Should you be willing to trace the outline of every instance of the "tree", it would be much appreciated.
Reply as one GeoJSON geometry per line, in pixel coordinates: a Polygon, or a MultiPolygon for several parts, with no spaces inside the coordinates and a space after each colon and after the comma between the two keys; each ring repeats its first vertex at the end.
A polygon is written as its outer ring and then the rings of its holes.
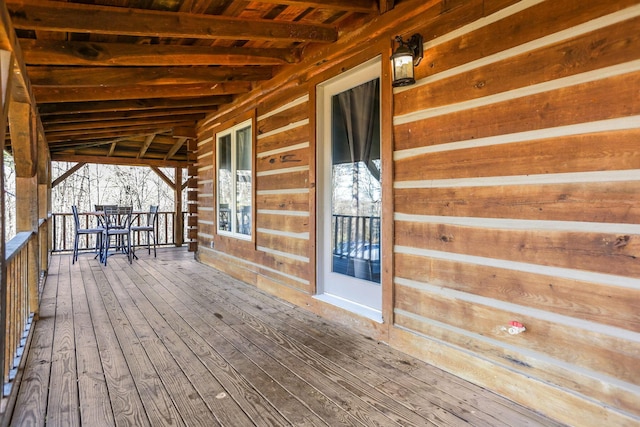
{"type": "MultiPolygon", "coordinates": [[[[81,211],[93,210],[93,204],[104,204],[131,205],[136,210],[146,210],[151,205],[158,205],[160,211],[167,210],[174,210],[173,190],[155,173],[150,168],[144,167],[105,165],[85,165],[52,189],[52,208],[54,212],[69,212],[71,205],[76,204],[81,211]]],[[[59,162],[52,162],[53,176],[60,176],[72,167],[73,163],[59,162]]],[[[174,169],[161,169],[164,174],[171,179],[175,179],[174,169]]],[[[186,199],[182,202],[186,206],[186,199]]]]}
{"type": "Polygon", "coordinates": [[[15,218],[16,206],[15,183],[15,164],[12,156],[7,152],[3,150],[4,166],[4,187],[3,191],[5,192],[5,210],[4,214],[5,224],[5,240],[7,241],[14,237],[16,233],[16,222],[15,218]]]}

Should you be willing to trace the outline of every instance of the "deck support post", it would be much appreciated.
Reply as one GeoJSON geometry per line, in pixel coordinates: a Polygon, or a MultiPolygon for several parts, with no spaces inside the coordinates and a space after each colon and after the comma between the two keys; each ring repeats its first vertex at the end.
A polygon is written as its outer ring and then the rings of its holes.
{"type": "Polygon", "coordinates": [[[176,166],[175,170],[174,191],[175,220],[174,218],[174,239],[176,247],[181,247],[184,242],[183,221],[183,217],[182,212],[183,208],[182,197],[182,168],[176,166]]]}
{"type": "MultiPolygon", "coordinates": [[[[39,193],[37,172],[38,168],[37,131],[37,117],[30,104],[13,101],[9,107],[9,118],[14,158],[16,167],[16,232],[32,232],[37,237],[39,229],[39,193]]],[[[29,308],[37,318],[38,310],[38,288],[40,272],[40,261],[39,238],[34,238],[30,240],[28,251],[28,276],[29,308]]]]}
{"type": "Polygon", "coordinates": [[[49,256],[52,246],[52,229],[49,225],[51,206],[51,162],[47,143],[43,129],[39,126],[37,134],[38,152],[37,179],[38,209],[37,213],[39,220],[42,224],[39,229],[39,247],[40,272],[44,274],[48,271],[49,265],[49,256]]]}

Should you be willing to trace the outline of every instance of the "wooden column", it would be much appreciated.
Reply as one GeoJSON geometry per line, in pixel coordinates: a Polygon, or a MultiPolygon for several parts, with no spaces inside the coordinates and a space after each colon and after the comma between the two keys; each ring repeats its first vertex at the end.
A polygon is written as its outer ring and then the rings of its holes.
{"type": "Polygon", "coordinates": [[[28,279],[30,308],[37,316],[38,308],[38,287],[40,272],[39,258],[40,260],[38,232],[39,220],[38,200],[39,196],[37,171],[38,157],[37,147],[36,116],[30,104],[14,101],[9,104],[9,119],[16,173],[16,232],[33,232],[37,238],[30,239],[28,254],[28,279]]]}
{"type": "Polygon", "coordinates": [[[176,247],[181,247],[184,242],[183,222],[182,209],[183,211],[182,196],[182,168],[176,166],[175,171],[174,194],[175,215],[174,224],[174,239],[176,247]]]}
{"type": "Polygon", "coordinates": [[[44,223],[40,230],[40,234],[39,238],[40,248],[39,256],[40,262],[40,271],[44,272],[48,271],[48,258],[51,246],[52,238],[49,225],[51,205],[51,162],[49,154],[48,145],[42,127],[38,126],[37,138],[38,152],[37,183],[38,181],[38,219],[44,223]]]}
{"type": "Polygon", "coordinates": [[[31,177],[16,177],[16,231],[21,232],[25,231],[34,233],[34,236],[29,240],[28,255],[28,272],[29,304],[31,311],[37,315],[38,311],[38,286],[40,274],[40,259],[38,231],[39,226],[38,215],[38,193],[37,176],[31,177]]]}

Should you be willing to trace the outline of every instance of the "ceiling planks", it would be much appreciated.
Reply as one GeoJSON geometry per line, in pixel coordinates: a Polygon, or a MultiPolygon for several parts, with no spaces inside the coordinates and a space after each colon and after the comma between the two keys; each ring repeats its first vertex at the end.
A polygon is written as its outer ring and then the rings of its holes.
{"type": "Polygon", "coordinates": [[[337,30],[329,25],[291,22],[278,22],[266,20],[251,20],[220,16],[199,15],[177,12],[162,12],[147,10],[81,4],[77,3],[33,0],[6,1],[11,13],[13,25],[17,29],[25,29],[66,32],[154,37],[216,39],[285,41],[330,43],[337,40],[337,30]]]}
{"type": "Polygon", "coordinates": [[[196,123],[221,105],[233,103],[235,99],[275,76],[283,65],[300,62],[308,46],[333,44],[353,23],[372,18],[389,9],[394,1],[358,0],[263,0],[251,2],[240,0],[8,0],[1,5],[16,30],[31,88],[53,159],[80,162],[97,162],[102,156],[112,163],[162,165],[188,164],[187,141],[194,138],[196,123]]]}

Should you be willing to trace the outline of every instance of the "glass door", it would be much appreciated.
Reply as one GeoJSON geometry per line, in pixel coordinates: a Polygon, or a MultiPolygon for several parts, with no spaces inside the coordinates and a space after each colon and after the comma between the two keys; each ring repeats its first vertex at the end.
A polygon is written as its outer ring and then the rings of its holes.
{"type": "Polygon", "coordinates": [[[319,298],[377,320],[381,320],[382,293],[380,284],[381,228],[382,190],[381,184],[380,129],[380,62],[378,58],[318,86],[319,201],[320,205],[318,223],[318,278],[319,298]]]}

